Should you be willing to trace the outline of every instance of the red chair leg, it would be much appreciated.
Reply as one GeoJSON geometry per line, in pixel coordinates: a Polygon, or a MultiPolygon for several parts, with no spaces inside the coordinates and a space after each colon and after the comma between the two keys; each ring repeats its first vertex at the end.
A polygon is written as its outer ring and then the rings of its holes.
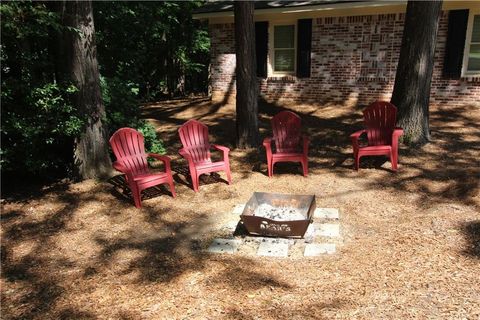
{"type": "Polygon", "coordinates": [[[267,156],[267,166],[268,176],[271,177],[272,177],[273,172],[272,171],[272,162],[271,158],[268,157],[268,153],[267,156]]]}
{"type": "Polygon", "coordinates": [[[308,161],[309,160],[306,159],[302,160],[301,164],[302,164],[303,171],[303,175],[306,177],[308,174],[308,161]]]}
{"type": "Polygon", "coordinates": [[[227,177],[227,181],[230,186],[231,182],[231,172],[229,162],[227,158],[227,161],[225,165],[225,172],[227,177]]]}
{"type": "Polygon", "coordinates": [[[167,184],[169,184],[172,196],[174,199],[176,196],[175,188],[174,186],[173,179],[170,179],[169,183],[167,184]]]}
{"type": "Polygon", "coordinates": [[[359,170],[360,158],[359,154],[357,153],[355,154],[354,155],[354,168],[357,172],[359,170]]]}
{"type": "Polygon", "coordinates": [[[227,181],[230,186],[231,183],[231,172],[229,167],[227,167],[225,171],[226,171],[227,181]]]}
{"type": "Polygon", "coordinates": [[[199,176],[201,175],[194,174],[196,175],[192,175],[192,183],[194,191],[194,192],[198,192],[199,188],[199,176]]]}
{"type": "Polygon", "coordinates": [[[141,200],[141,192],[138,188],[137,186],[131,186],[132,196],[133,196],[134,202],[136,208],[140,208],[142,207],[141,200]]]}
{"type": "Polygon", "coordinates": [[[398,156],[395,151],[392,151],[390,157],[391,164],[392,168],[393,171],[397,171],[398,165],[397,167],[398,160],[398,156]]]}
{"type": "Polygon", "coordinates": [[[269,177],[273,177],[274,172],[274,168],[275,162],[274,163],[273,158],[270,165],[270,172],[269,177]]]}

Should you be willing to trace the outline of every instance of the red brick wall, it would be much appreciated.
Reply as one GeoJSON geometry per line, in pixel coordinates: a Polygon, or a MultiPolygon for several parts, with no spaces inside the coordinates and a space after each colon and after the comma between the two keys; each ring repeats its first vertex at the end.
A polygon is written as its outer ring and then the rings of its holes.
{"type": "MultiPolygon", "coordinates": [[[[299,78],[293,77],[260,79],[260,93],[267,101],[290,100],[300,102],[366,104],[377,99],[390,100],[400,49],[405,14],[385,14],[377,15],[323,18],[313,19],[312,42],[312,62],[310,78],[299,78]]],[[[447,79],[442,76],[443,62],[446,42],[448,22],[448,12],[443,12],[440,22],[432,83],[431,104],[453,104],[458,105],[480,103],[480,79],[447,79]]],[[[211,42],[211,79],[213,99],[217,100],[235,96],[234,74],[235,66],[234,24],[211,24],[210,28],[211,42]]]]}

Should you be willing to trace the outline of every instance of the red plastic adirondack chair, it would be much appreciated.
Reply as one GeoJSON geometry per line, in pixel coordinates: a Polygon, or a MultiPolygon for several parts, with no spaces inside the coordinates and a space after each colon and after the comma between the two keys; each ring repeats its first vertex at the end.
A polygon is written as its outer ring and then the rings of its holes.
{"type": "Polygon", "coordinates": [[[263,144],[266,149],[268,172],[268,176],[272,177],[275,163],[280,162],[300,162],[302,165],[304,177],[308,175],[308,151],[309,141],[308,137],[301,135],[301,120],[299,116],[292,112],[288,111],[282,111],[274,116],[271,121],[273,133],[273,138],[269,137],[264,139],[263,144]],[[275,148],[275,152],[272,151],[272,142],[274,142],[275,148]]]}
{"type": "Polygon", "coordinates": [[[125,174],[127,183],[128,183],[133,195],[135,206],[141,209],[141,191],[147,188],[164,183],[169,184],[172,196],[176,197],[171,170],[169,157],[151,153],[145,153],[144,144],[144,138],[141,133],[131,128],[121,128],[113,134],[109,141],[117,160],[113,163],[113,167],[117,170],[125,174]],[[149,169],[147,160],[148,156],[163,161],[165,169],[164,172],[153,172],[149,169]]]}
{"type": "Polygon", "coordinates": [[[198,193],[199,183],[199,178],[201,174],[222,171],[226,172],[228,184],[231,184],[231,175],[229,161],[229,148],[215,144],[211,145],[208,140],[208,127],[196,120],[192,119],[183,124],[178,130],[183,147],[183,148],[179,150],[179,154],[186,159],[188,163],[194,191],[198,193]],[[223,161],[212,162],[210,149],[213,147],[215,149],[223,152],[223,161]]]}
{"type": "Polygon", "coordinates": [[[365,125],[366,129],[355,132],[350,136],[352,141],[355,164],[355,170],[359,170],[360,157],[367,155],[384,155],[389,157],[393,171],[397,171],[398,155],[398,139],[403,133],[403,129],[395,127],[397,110],[395,106],[388,102],[376,101],[368,106],[363,112],[365,125]],[[360,146],[359,139],[362,134],[367,134],[368,145],[364,146],[360,146]]]}

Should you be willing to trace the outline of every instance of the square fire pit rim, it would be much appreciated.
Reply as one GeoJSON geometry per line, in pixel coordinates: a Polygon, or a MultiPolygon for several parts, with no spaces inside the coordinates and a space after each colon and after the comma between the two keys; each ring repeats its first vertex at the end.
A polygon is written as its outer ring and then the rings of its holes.
{"type": "MultiPolygon", "coordinates": [[[[301,210],[303,214],[307,214],[310,208],[312,203],[315,203],[315,195],[295,194],[272,193],[266,192],[257,192],[255,191],[245,205],[241,214],[241,216],[249,215],[253,215],[256,207],[262,203],[266,203],[275,206],[271,200],[277,201],[281,200],[294,199],[298,199],[301,205],[297,205],[295,209],[301,210]]],[[[288,204],[292,207],[292,202],[288,204]]]]}
{"type": "MultiPolygon", "coordinates": [[[[315,201],[315,195],[303,195],[259,192],[254,192],[245,206],[243,211],[240,217],[249,233],[264,235],[289,237],[294,236],[298,236],[303,237],[309,224],[312,222],[314,210],[316,206],[315,201]],[[266,204],[270,207],[285,208],[292,208],[304,217],[301,219],[270,219],[266,216],[255,215],[258,208],[264,204],[266,204]]],[[[289,213],[282,212],[288,217],[289,213]]]]}

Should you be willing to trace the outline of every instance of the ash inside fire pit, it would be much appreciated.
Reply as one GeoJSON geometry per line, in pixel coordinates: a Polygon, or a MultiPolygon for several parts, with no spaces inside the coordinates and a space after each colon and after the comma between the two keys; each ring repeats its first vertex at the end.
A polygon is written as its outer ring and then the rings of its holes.
{"type": "Polygon", "coordinates": [[[272,220],[281,221],[305,220],[307,218],[300,211],[298,208],[290,207],[275,207],[267,203],[263,203],[258,206],[255,210],[253,215],[259,217],[267,218],[272,220]]]}
{"type": "Polygon", "coordinates": [[[240,217],[249,233],[267,236],[294,237],[303,237],[312,219],[315,208],[315,196],[311,195],[295,195],[255,192],[246,205],[240,217]]]}

